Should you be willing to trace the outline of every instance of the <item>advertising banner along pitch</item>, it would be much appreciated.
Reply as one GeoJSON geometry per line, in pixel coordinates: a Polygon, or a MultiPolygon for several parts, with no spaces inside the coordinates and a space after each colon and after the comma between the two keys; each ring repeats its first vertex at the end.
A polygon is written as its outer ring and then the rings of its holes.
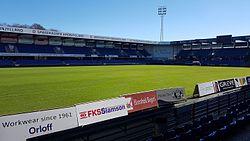
{"type": "Polygon", "coordinates": [[[211,94],[213,94],[219,92],[218,86],[217,82],[205,82],[207,83],[202,83],[198,84],[198,90],[199,96],[205,96],[211,94]]]}
{"type": "Polygon", "coordinates": [[[235,82],[236,87],[240,87],[248,85],[247,84],[247,82],[246,77],[240,77],[242,78],[236,78],[235,79],[234,78],[235,82]]]}
{"type": "Polygon", "coordinates": [[[227,79],[229,80],[224,80],[218,81],[218,84],[220,91],[221,92],[229,90],[235,89],[236,87],[234,79],[227,79]]]}
{"type": "Polygon", "coordinates": [[[79,126],[89,125],[90,124],[99,122],[111,119],[128,115],[128,111],[126,107],[126,99],[123,97],[120,98],[110,99],[109,100],[99,101],[91,103],[76,105],[77,115],[79,126]]]}
{"type": "Polygon", "coordinates": [[[129,111],[128,112],[130,113],[146,109],[154,107],[158,107],[158,102],[157,98],[156,91],[151,91],[147,92],[138,93],[134,94],[128,95],[123,96],[127,99],[127,107],[129,111]]]}
{"type": "Polygon", "coordinates": [[[27,139],[43,135],[52,133],[77,127],[78,126],[77,121],[76,115],[74,106],[70,108],[58,109],[46,111],[37,112],[22,114],[6,116],[0,117],[0,141],[26,141],[26,138],[27,139]]]}
{"type": "Polygon", "coordinates": [[[156,93],[159,101],[160,100],[167,102],[173,102],[178,101],[183,99],[185,94],[185,89],[183,88],[169,88],[171,89],[167,89],[157,90],[156,93]]]}

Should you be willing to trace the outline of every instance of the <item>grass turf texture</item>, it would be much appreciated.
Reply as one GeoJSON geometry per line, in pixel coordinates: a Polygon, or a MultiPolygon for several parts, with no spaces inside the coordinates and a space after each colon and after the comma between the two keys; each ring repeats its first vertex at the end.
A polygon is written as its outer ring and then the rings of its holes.
{"type": "Polygon", "coordinates": [[[78,103],[116,97],[122,94],[172,87],[184,86],[186,89],[187,96],[191,96],[195,85],[200,82],[205,82],[213,80],[250,75],[250,68],[211,67],[187,66],[84,66],[80,67],[43,67],[21,68],[0,68],[0,115],[17,113],[52,108],[69,106],[78,103]]]}

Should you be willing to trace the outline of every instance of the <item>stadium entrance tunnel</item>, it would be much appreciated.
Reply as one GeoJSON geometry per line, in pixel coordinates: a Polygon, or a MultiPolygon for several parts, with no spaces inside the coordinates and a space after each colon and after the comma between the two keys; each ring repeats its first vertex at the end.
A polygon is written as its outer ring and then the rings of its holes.
{"type": "Polygon", "coordinates": [[[167,103],[161,104],[159,108],[132,113],[127,116],[89,125],[55,133],[30,139],[27,141],[143,141],[188,140],[221,140],[231,136],[237,135],[236,131],[241,128],[250,123],[250,87],[248,86],[241,89],[228,91],[224,93],[206,96],[201,98],[190,99],[186,101],[176,104],[167,103]]]}

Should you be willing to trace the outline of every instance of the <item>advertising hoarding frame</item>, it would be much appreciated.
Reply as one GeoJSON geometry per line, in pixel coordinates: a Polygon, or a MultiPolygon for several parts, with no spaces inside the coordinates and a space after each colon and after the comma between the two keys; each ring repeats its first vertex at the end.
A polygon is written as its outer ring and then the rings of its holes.
{"type": "Polygon", "coordinates": [[[127,103],[128,113],[131,113],[143,110],[152,108],[157,107],[159,106],[156,91],[147,91],[145,92],[140,92],[132,94],[124,95],[122,96],[125,97],[127,99],[127,103]]]}
{"type": "Polygon", "coordinates": [[[57,109],[51,110],[34,112],[30,113],[26,113],[14,115],[9,115],[0,117],[0,140],[3,141],[26,141],[26,138],[27,139],[48,134],[73,128],[78,127],[77,117],[76,116],[75,107],[71,107],[67,108],[57,109]]]}
{"type": "Polygon", "coordinates": [[[77,114],[78,124],[79,126],[83,126],[100,122],[128,115],[128,110],[126,106],[127,102],[126,98],[122,97],[118,97],[120,98],[116,98],[99,101],[88,103],[86,103],[75,105],[77,114]]]}

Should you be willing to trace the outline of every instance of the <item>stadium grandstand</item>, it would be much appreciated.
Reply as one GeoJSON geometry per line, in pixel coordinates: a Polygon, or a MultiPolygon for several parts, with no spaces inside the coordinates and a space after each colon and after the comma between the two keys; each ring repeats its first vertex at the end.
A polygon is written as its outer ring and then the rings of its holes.
{"type": "Polygon", "coordinates": [[[217,38],[205,39],[191,40],[183,41],[171,42],[172,47],[173,46],[182,47],[182,50],[177,54],[176,59],[177,63],[182,64],[188,64],[186,65],[195,64],[209,66],[250,66],[250,55],[249,42],[250,36],[244,36],[232,37],[232,35],[226,35],[224,36],[217,36],[217,38]]]}
{"type": "Polygon", "coordinates": [[[6,27],[2,26],[0,29],[1,44],[0,42],[0,67],[21,66],[62,66],[85,65],[111,65],[134,64],[170,64],[193,65],[216,66],[250,66],[250,53],[249,42],[250,36],[246,36],[232,37],[232,35],[221,36],[217,36],[217,38],[189,40],[181,41],[163,42],[139,40],[132,39],[108,37],[89,35],[66,33],[55,31],[33,29],[12,27],[6,27]]]}
{"type": "Polygon", "coordinates": [[[169,141],[224,140],[229,141],[231,133],[238,141],[243,135],[248,141],[250,137],[247,132],[249,127],[250,115],[249,98],[250,86],[249,68],[199,67],[188,65],[221,66],[250,66],[250,59],[249,36],[232,37],[232,35],[217,36],[217,38],[166,42],[162,42],[78,34],[47,30],[14,27],[0,26],[0,67],[58,66],[113,65],[139,65],[141,66],[79,67],[63,67],[59,68],[61,72],[52,67],[47,67],[35,69],[37,73],[35,78],[32,69],[2,69],[1,77],[4,80],[0,88],[2,95],[2,109],[0,113],[0,140],[21,141],[120,141],[169,141]],[[153,89],[154,90],[131,93],[132,85],[143,86],[145,90],[153,89]],[[184,87],[161,89],[155,89],[160,87],[181,85],[188,84],[186,96],[184,87]],[[218,76],[224,77],[229,73],[231,78],[219,80],[218,76]],[[162,66],[171,64],[177,66],[162,66]],[[117,73],[125,70],[127,73],[117,73]],[[237,129],[243,129],[239,134],[237,129]],[[108,74],[111,77],[102,77],[108,74]],[[149,64],[162,64],[156,66],[149,64]],[[184,73],[187,69],[190,73],[184,73]],[[196,88],[193,88],[193,80],[196,88]],[[130,79],[137,76],[137,79],[130,79]],[[194,90],[192,94],[190,89],[194,90]],[[114,81],[117,85],[113,85],[114,81]],[[114,77],[109,74],[114,74],[114,77]]]}
{"type": "Polygon", "coordinates": [[[9,27],[0,27],[1,35],[0,54],[1,58],[0,62],[0,66],[45,66],[80,65],[94,65],[117,64],[143,64],[152,63],[152,55],[145,49],[158,44],[156,43],[158,42],[116,38],[75,34],[33,29],[9,27]]]}

